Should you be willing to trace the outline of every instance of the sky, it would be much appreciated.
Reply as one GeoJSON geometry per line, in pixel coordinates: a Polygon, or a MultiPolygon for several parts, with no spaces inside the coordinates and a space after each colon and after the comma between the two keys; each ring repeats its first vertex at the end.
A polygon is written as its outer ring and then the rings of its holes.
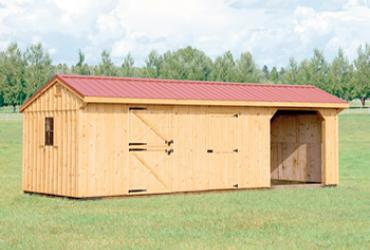
{"type": "Polygon", "coordinates": [[[267,0],[263,1],[251,0],[102,0],[0,0],[0,50],[4,49],[11,42],[17,42],[23,50],[32,43],[41,42],[51,55],[54,63],[66,63],[70,65],[76,63],[79,48],[85,53],[87,62],[94,64],[99,62],[102,49],[109,50],[115,63],[121,64],[123,57],[129,53],[134,57],[136,66],[142,66],[148,53],[153,49],[161,53],[190,45],[203,51],[213,59],[229,49],[236,58],[244,51],[250,51],[259,66],[285,66],[291,56],[299,60],[310,57],[314,48],[321,49],[327,58],[332,59],[340,46],[351,60],[356,56],[358,46],[365,43],[370,43],[370,0],[328,0],[324,1],[314,0],[267,0]]]}

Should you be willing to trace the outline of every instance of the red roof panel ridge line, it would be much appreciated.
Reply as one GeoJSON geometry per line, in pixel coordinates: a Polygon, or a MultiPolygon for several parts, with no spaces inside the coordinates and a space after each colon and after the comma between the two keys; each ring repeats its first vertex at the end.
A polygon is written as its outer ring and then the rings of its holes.
{"type": "Polygon", "coordinates": [[[113,80],[122,81],[122,80],[129,81],[144,82],[153,83],[161,83],[184,84],[207,85],[220,85],[224,86],[231,85],[249,86],[263,87],[286,88],[318,88],[314,86],[309,84],[300,85],[298,84],[295,85],[291,84],[285,84],[263,83],[253,83],[229,82],[211,81],[189,80],[162,79],[158,78],[151,78],[129,77],[122,77],[87,75],[65,74],[59,74],[55,75],[63,79],[66,78],[74,78],[83,79],[90,80],[88,79],[107,80],[113,80]]]}

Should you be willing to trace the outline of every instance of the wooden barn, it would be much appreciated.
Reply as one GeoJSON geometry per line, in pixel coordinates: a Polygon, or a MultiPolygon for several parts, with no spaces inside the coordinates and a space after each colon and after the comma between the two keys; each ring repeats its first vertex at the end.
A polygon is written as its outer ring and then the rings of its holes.
{"type": "Polygon", "coordinates": [[[338,113],[349,106],[346,102],[315,87],[307,85],[250,84],[130,78],[65,75],[56,75],[28,100],[22,107],[24,123],[23,128],[23,192],[39,193],[79,198],[200,191],[257,188],[269,188],[282,183],[313,183],[324,186],[338,184],[338,113]]]}

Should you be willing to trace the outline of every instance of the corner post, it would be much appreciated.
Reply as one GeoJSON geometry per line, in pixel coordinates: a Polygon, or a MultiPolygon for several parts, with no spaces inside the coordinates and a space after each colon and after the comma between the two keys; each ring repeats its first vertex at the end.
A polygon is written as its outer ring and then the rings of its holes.
{"type": "Polygon", "coordinates": [[[337,185],[339,182],[339,172],[338,149],[338,114],[340,111],[336,109],[320,109],[319,112],[323,119],[322,124],[322,144],[321,165],[322,163],[321,172],[321,182],[325,185],[337,185]]]}

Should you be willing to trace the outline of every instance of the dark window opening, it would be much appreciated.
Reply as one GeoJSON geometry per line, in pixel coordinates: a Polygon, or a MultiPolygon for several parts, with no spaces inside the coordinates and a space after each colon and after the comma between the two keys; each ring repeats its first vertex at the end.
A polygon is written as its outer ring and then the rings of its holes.
{"type": "Polygon", "coordinates": [[[46,117],[45,120],[45,145],[48,146],[53,146],[54,144],[54,118],[52,117],[46,117]]]}
{"type": "Polygon", "coordinates": [[[56,85],[56,89],[55,96],[59,97],[60,95],[61,97],[61,86],[60,85],[56,85]]]}

